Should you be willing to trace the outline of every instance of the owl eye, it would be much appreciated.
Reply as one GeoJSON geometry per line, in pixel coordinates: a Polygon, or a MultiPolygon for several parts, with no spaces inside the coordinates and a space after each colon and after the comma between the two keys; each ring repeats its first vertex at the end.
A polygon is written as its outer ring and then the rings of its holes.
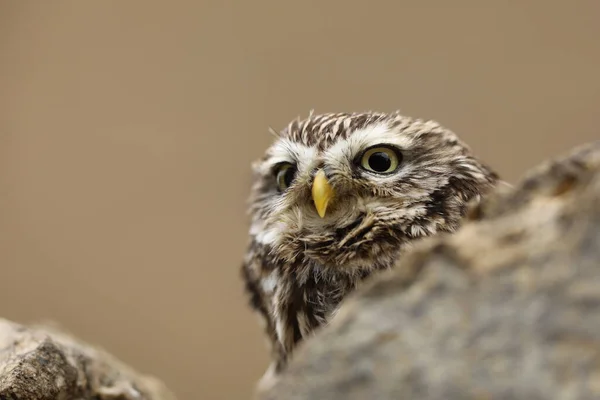
{"type": "Polygon", "coordinates": [[[294,179],[296,174],[296,169],[294,165],[287,163],[279,165],[276,171],[276,178],[277,184],[279,191],[283,192],[290,186],[294,179]]]}
{"type": "Polygon", "coordinates": [[[361,161],[361,167],[368,171],[380,174],[388,174],[393,172],[397,169],[402,157],[400,152],[395,149],[385,146],[377,146],[366,150],[362,156],[361,161]]]}

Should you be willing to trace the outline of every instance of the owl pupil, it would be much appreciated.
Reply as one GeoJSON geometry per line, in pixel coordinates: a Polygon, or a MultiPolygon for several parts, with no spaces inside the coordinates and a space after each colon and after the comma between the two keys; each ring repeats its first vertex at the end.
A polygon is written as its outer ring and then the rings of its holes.
{"type": "Polygon", "coordinates": [[[377,172],[385,172],[390,168],[392,163],[389,155],[383,152],[379,152],[372,154],[369,158],[368,162],[371,169],[377,172]]]}
{"type": "Polygon", "coordinates": [[[278,189],[281,192],[285,191],[292,183],[295,177],[296,172],[296,168],[293,166],[288,164],[279,168],[276,176],[278,189]]]}
{"type": "Polygon", "coordinates": [[[283,180],[286,187],[290,186],[294,178],[295,172],[296,171],[292,168],[287,168],[284,174],[283,180]]]}

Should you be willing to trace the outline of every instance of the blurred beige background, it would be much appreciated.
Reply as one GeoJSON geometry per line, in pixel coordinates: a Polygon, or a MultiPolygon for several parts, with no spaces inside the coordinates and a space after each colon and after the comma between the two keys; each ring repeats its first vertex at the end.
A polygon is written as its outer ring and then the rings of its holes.
{"type": "Polygon", "coordinates": [[[23,322],[52,318],[88,341],[100,344],[142,371],[160,376],[182,399],[246,399],[268,363],[260,326],[247,308],[238,271],[246,240],[245,201],[249,185],[249,165],[271,141],[267,127],[279,129],[299,114],[328,111],[401,110],[410,115],[436,119],[462,136],[481,156],[512,182],[527,168],[599,136],[597,117],[600,100],[600,1],[459,2],[370,2],[194,1],[184,2],[120,1],[0,1],[0,316],[23,322]]]}

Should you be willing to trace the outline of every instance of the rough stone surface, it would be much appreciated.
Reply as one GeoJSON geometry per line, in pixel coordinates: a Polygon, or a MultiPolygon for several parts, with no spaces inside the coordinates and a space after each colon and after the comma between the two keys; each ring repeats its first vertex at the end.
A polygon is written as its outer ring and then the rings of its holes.
{"type": "Polygon", "coordinates": [[[175,396],[159,381],[151,377],[141,375],[102,350],[83,343],[53,327],[29,327],[0,319],[0,400],[161,400],[175,400],[175,396]]]}
{"type": "Polygon", "coordinates": [[[515,188],[499,191],[471,210],[467,221],[456,234],[424,240],[389,273],[377,276],[347,300],[330,324],[300,346],[287,370],[272,388],[259,396],[265,400],[435,399],[439,400],[482,399],[600,399],[600,141],[574,150],[564,157],[540,166],[529,173],[515,188]]]}

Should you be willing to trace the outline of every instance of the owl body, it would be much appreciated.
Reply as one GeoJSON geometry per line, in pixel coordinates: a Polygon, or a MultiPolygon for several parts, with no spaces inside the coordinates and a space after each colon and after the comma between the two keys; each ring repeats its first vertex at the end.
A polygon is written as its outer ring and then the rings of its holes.
{"type": "Polygon", "coordinates": [[[305,120],[297,119],[283,129],[261,159],[252,164],[255,178],[250,197],[250,239],[242,270],[251,305],[261,316],[273,352],[273,363],[269,374],[280,372],[296,345],[333,317],[343,299],[373,273],[393,268],[406,250],[418,239],[443,232],[450,233],[457,229],[469,203],[478,199],[498,182],[497,174],[474,157],[469,148],[454,133],[435,122],[415,119],[397,113],[348,113],[310,114],[305,120]]]}

